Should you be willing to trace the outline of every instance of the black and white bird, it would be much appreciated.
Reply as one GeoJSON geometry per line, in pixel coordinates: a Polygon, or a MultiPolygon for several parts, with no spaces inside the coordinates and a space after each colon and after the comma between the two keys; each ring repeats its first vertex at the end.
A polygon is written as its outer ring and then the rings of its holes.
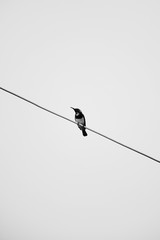
{"type": "Polygon", "coordinates": [[[87,136],[87,133],[85,128],[86,124],[85,116],[84,115],[80,109],[71,107],[75,112],[75,120],[77,123],[79,128],[82,132],[83,136],[87,136]]]}

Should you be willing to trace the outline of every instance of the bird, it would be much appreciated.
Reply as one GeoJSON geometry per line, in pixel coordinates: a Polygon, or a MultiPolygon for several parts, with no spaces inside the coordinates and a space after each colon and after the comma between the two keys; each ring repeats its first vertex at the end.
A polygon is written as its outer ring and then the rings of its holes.
{"type": "Polygon", "coordinates": [[[87,133],[85,128],[86,124],[85,116],[84,115],[80,109],[71,107],[75,112],[75,121],[76,121],[79,128],[82,132],[83,136],[87,136],[87,133]]]}

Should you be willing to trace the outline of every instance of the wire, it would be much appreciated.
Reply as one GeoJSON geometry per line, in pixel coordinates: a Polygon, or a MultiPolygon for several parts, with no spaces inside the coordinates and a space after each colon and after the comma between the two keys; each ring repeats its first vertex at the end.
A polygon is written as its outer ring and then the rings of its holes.
{"type": "MultiPolygon", "coordinates": [[[[145,157],[146,157],[156,162],[160,163],[160,160],[158,160],[146,154],[142,153],[142,152],[130,147],[115,140],[109,137],[107,137],[107,136],[96,131],[87,127],[85,128],[90,131],[107,139],[119,145],[128,149],[144,156],[145,157]]],[[[10,94],[27,102],[41,109],[57,116],[71,122],[75,124],[77,124],[77,123],[71,120],[70,119],[63,116],[54,112],[43,107],[23,97],[21,97],[21,96],[10,91],[1,87],[0,88],[1,90],[6,92],[10,94]]]]}

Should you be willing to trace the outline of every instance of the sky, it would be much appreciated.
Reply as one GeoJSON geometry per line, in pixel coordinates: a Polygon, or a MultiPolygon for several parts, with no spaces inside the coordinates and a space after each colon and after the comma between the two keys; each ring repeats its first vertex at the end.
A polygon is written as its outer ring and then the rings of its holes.
{"type": "MultiPolygon", "coordinates": [[[[159,70],[160,58],[160,1],[151,0],[128,1],[124,0],[87,0],[83,1],[63,0],[34,0],[20,1],[0,0],[0,63],[1,67],[0,76],[0,86],[74,121],[74,112],[70,107],[80,108],[86,117],[87,126],[103,134],[153,157],[160,160],[159,144],[160,140],[160,111],[160,74],[159,70]]],[[[81,132],[75,124],[48,113],[1,90],[0,95],[1,122],[0,127],[0,150],[1,154],[0,165],[0,239],[5,240],[73,240],[106,240],[142,240],[160,240],[160,193],[159,189],[160,175],[160,164],[122,147],[88,130],[88,137],[83,137],[81,132]]]]}

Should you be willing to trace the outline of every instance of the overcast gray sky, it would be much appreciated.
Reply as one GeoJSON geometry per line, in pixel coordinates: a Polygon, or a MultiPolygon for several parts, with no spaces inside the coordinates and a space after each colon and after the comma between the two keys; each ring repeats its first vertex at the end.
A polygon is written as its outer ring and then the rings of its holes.
{"type": "MultiPolygon", "coordinates": [[[[89,0],[81,1],[43,0],[11,1],[0,1],[0,82],[0,86],[12,91],[53,111],[74,120],[74,112],[70,107],[80,108],[86,116],[87,126],[106,135],[156,158],[160,160],[160,130],[159,126],[160,120],[160,70],[160,2],[152,0],[126,1],[89,0]]],[[[0,239],[5,240],[72,240],[102,240],[106,239],[115,240],[160,240],[160,227],[159,223],[160,215],[160,165],[146,158],[88,131],[88,136],[84,138],[77,126],[37,108],[0,90],[0,107],[1,111],[0,138],[0,239]]]]}

